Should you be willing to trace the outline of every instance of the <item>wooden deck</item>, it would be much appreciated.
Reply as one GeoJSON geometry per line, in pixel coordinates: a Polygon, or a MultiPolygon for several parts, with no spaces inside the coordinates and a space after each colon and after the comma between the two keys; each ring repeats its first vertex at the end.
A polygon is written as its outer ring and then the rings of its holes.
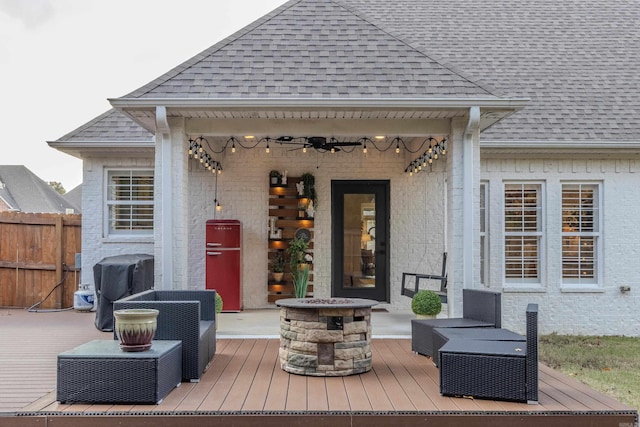
{"type": "Polygon", "coordinates": [[[56,354],[92,339],[111,339],[111,334],[97,331],[92,325],[93,315],[84,313],[18,313],[13,310],[0,310],[0,382],[0,426],[89,425],[95,427],[125,422],[129,425],[202,425],[204,417],[212,417],[218,425],[251,426],[301,425],[364,426],[390,425],[477,426],[489,424],[493,426],[534,425],[544,422],[546,427],[561,426],[592,426],[635,427],[637,411],[544,366],[540,365],[540,403],[536,405],[474,399],[444,397],[439,394],[438,372],[429,359],[410,352],[410,339],[373,339],[373,371],[360,375],[332,378],[296,376],[282,371],[277,360],[279,341],[275,339],[219,339],[217,355],[199,383],[183,383],[175,389],[158,405],[63,405],[55,401],[56,354]]]}

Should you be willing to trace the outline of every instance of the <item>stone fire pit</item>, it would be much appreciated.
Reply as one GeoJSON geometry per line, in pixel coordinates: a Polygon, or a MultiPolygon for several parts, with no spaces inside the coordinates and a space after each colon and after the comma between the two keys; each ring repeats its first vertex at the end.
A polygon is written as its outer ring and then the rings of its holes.
{"type": "Polygon", "coordinates": [[[276,305],[280,306],[280,322],[281,332],[279,356],[282,369],[290,373],[313,376],[343,376],[367,372],[372,368],[371,339],[371,308],[379,303],[373,300],[353,298],[306,298],[277,300],[276,305]]]}

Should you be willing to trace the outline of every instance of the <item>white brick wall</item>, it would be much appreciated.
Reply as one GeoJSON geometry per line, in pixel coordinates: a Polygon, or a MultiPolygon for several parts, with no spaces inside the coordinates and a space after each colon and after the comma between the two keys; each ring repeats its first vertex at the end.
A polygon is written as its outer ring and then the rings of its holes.
{"type": "MultiPolygon", "coordinates": [[[[640,299],[640,228],[638,224],[640,161],[625,159],[515,159],[493,158],[486,155],[481,159],[480,178],[487,181],[489,192],[488,214],[489,218],[490,265],[487,284],[492,289],[503,290],[502,192],[504,180],[537,180],[545,183],[546,244],[544,250],[544,287],[538,292],[515,292],[506,288],[503,297],[503,326],[524,332],[524,311],[528,302],[540,303],[540,329],[542,333],[611,334],[640,335],[640,313],[637,309],[640,299]],[[594,181],[602,183],[603,211],[603,284],[598,292],[571,292],[561,288],[561,277],[559,227],[560,186],[563,181],[594,181]],[[631,292],[622,294],[619,289],[623,285],[631,286],[631,292]]],[[[445,239],[445,161],[435,163],[434,172],[409,176],[402,171],[415,155],[377,152],[371,149],[366,156],[356,149],[353,153],[324,154],[292,152],[274,146],[269,156],[261,149],[247,150],[239,149],[235,154],[227,153],[221,159],[225,170],[218,180],[218,199],[223,207],[222,213],[214,213],[215,177],[192,161],[188,161],[188,179],[183,190],[188,194],[187,232],[188,246],[188,277],[182,288],[204,289],[204,224],[207,219],[239,219],[243,224],[243,288],[245,309],[267,307],[268,172],[272,169],[287,170],[290,177],[309,172],[315,174],[319,200],[315,223],[315,290],[317,296],[327,296],[331,293],[330,250],[331,243],[330,184],[332,179],[389,179],[391,184],[391,234],[390,308],[408,308],[410,301],[399,294],[401,272],[439,272],[445,239]]],[[[89,158],[84,160],[83,217],[83,267],[81,279],[83,283],[93,283],[92,266],[103,257],[123,253],[155,253],[152,239],[107,239],[103,237],[104,171],[106,167],[153,167],[154,160],[141,158],[111,159],[89,158]]]]}
{"type": "MultiPolygon", "coordinates": [[[[268,191],[269,187],[268,174],[271,169],[287,170],[289,176],[299,176],[307,171],[315,175],[319,202],[314,223],[314,287],[316,296],[325,297],[331,294],[330,248],[331,244],[330,189],[332,179],[389,179],[391,183],[391,236],[390,249],[391,253],[390,294],[392,307],[408,308],[410,300],[400,295],[400,280],[402,271],[440,272],[444,232],[442,211],[444,204],[444,162],[437,162],[433,173],[421,173],[410,177],[402,171],[413,158],[409,155],[371,151],[365,155],[360,151],[318,154],[311,151],[306,153],[273,147],[268,156],[262,149],[246,150],[239,149],[235,154],[227,153],[223,160],[224,171],[218,180],[218,198],[224,210],[217,215],[217,219],[239,219],[243,225],[243,291],[245,308],[268,307],[267,298],[268,191]]],[[[189,288],[202,288],[205,272],[203,255],[204,239],[204,222],[214,217],[215,177],[192,162],[190,164],[190,255],[191,262],[189,288]]]]}
{"type": "Polygon", "coordinates": [[[500,291],[503,285],[503,180],[536,180],[544,183],[545,245],[543,249],[543,286],[538,292],[516,292],[507,288],[503,295],[503,324],[508,328],[524,331],[524,315],[527,303],[536,302],[540,306],[540,333],[640,335],[640,312],[637,308],[640,302],[640,231],[638,216],[640,205],[640,177],[636,161],[627,159],[523,159],[491,159],[486,156],[481,163],[482,179],[489,180],[490,256],[489,286],[500,291]],[[566,182],[602,182],[603,248],[603,281],[597,291],[575,292],[576,286],[563,289],[561,277],[561,243],[560,239],[561,221],[561,183],[566,182]],[[623,285],[631,286],[631,293],[621,293],[619,288],[623,285]]]}
{"type": "Polygon", "coordinates": [[[83,180],[82,203],[83,210],[82,221],[82,260],[81,283],[94,285],[93,266],[103,258],[116,255],[141,253],[154,255],[153,237],[143,238],[129,238],[125,237],[109,238],[104,236],[105,206],[105,195],[106,171],[110,168],[138,168],[153,169],[154,162],[152,158],[129,158],[116,159],[104,158],[83,158],[83,180]]]}

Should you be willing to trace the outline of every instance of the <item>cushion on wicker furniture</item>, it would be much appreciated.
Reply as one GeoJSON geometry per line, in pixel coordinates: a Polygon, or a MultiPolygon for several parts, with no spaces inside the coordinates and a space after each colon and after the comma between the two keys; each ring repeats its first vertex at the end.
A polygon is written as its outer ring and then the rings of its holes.
{"type": "Polygon", "coordinates": [[[216,294],[215,290],[196,290],[192,291],[174,290],[149,290],[119,300],[114,302],[114,310],[137,308],[151,308],[159,310],[158,325],[154,340],[182,340],[182,360],[183,364],[182,373],[183,380],[197,381],[200,377],[215,354],[216,344],[216,332],[215,325],[216,317],[215,308],[216,294]]]}
{"type": "Polygon", "coordinates": [[[442,327],[455,328],[488,327],[501,328],[501,294],[498,292],[485,290],[463,289],[463,318],[436,319],[415,319],[411,321],[412,331],[412,351],[432,358],[435,353],[433,346],[433,329],[442,327]]]}
{"type": "Polygon", "coordinates": [[[525,336],[516,333],[507,329],[500,328],[481,327],[477,328],[435,328],[433,331],[433,342],[434,354],[433,361],[436,366],[439,366],[439,359],[438,355],[441,347],[450,340],[455,339],[471,340],[490,341],[511,341],[524,343],[526,340],[525,336]]]}

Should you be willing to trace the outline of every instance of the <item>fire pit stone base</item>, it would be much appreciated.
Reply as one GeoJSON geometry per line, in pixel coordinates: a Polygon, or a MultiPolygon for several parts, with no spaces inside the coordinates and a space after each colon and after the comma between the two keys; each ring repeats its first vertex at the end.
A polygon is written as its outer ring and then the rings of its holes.
{"type": "Polygon", "coordinates": [[[329,304],[316,303],[300,304],[281,304],[280,316],[281,334],[279,356],[282,369],[290,373],[313,376],[343,376],[363,373],[372,369],[371,340],[371,306],[377,303],[369,300],[348,299],[342,302],[339,307],[333,307],[329,304]],[[353,307],[344,307],[345,303],[353,307]]]}

